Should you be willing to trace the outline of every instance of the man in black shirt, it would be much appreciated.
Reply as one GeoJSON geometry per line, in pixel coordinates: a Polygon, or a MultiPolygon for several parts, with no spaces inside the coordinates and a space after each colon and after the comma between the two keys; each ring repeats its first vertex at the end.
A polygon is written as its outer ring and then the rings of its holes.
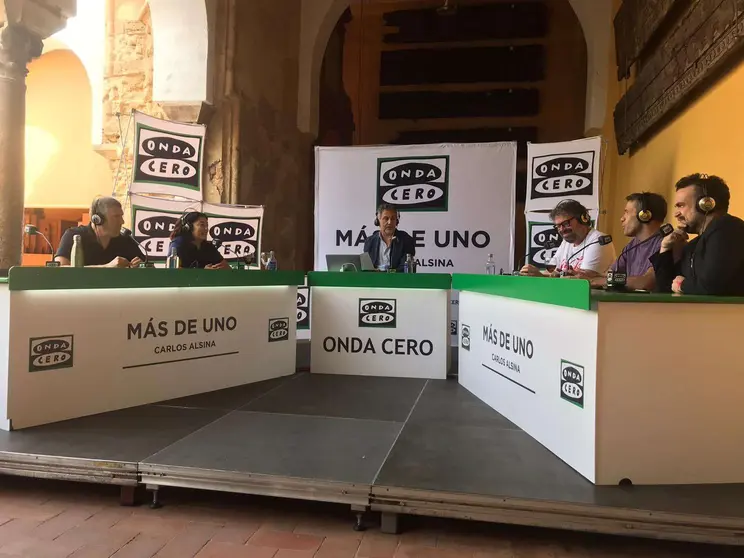
{"type": "Polygon", "coordinates": [[[64,234],[60,242],[55,259],[60,262],[62,266],[70,266],[74,235],[81,235],[84,263],[86,267],[98,267],[121,268],[136,267],[146,258],[135,242],[130,238],[121,235],[121,229],[124,223],[122,206],[119,201],[111,197],[101,197],[93,201],[90,210],[90,225],[70,228],[64,234]]]}
{"type": "Polygon", "coordinates": [[[681,226],[663,240],[659,253],[651,260],[655,268],[657,291],[683,294],[744,296],[744,221],[727,213],[730,199],[730,189],[720,177],[701,174],[694,174],[683,178],[676,183],[675,216],[681,226]],[[688,242],[688,234],[698,234],[697,238],[688,242]]]}

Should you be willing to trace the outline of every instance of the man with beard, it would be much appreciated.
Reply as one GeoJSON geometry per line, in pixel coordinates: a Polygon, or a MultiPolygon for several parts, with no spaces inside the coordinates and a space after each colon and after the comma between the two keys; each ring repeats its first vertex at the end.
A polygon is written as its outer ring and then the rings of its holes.
{"type": "Polygon", "coordinates": [[[681,226],[662,241],[659,254],[653,260],[658,291],[702,295],[744,296],[744,221],[729,214],[730,189],[720,177],[698,173],[680,179],[675,186],[675,217],[681,226]],[[697,238],[688,242],[688,234],[698,234],[697,238]]]}
{"type": "Polygon", "coordinates": [[[554,223],[555,228],[561,235],[563,240],[556,253],[548,264],[548,268],[552,270],[545,274],[536,267],[530,264],[525,265],[520,271],[520,275],[557,277],[561,276],[576,277],[587,279],[603,276],[606,272],[615,258],[615,249],[611,242],[607,243],[600,242],[604,235],[591,226],[591,219],[586,208],[580,203],[574,200],[566,200],[559,203],[550,213],[550,218],[554,223]]]}
{"type": "MultiPolygon", "coordinates": [[[[668,209],[666,200],[660,194],[645,192],[631,194],[627,196],[623,215],[620,220],[624,235],[632,239],[623,250],[618,258],[611,267],[614,272],[621,271],[627,275],[626,287],[631,290],[653,290],[655,286],[655,276],[651,258],[658,254],[662,240],[659,231],[667,216],[668,209]]],[[[591,280],[592,287],[599,288],[605,287],[607,283],[607,277],[599,277],[591,280]]]]}
{"type": "Polygon", "coordinates": [[[394,269],[400,272],[404,271],[404,265],[408,254],[415,258],[415,243],[412,237],[407,233],[397,229],[400,219],[400,214],[395,207],[389,204],[381,204],[376,211],[375,225],[380,228],[365,240],[364,250],[370,257],[375,268],[382,271],[394,269]]]}

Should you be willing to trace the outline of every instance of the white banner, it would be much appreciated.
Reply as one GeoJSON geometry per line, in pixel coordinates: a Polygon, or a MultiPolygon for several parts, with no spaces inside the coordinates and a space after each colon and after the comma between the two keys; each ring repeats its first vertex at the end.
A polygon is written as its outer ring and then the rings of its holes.
{"type": "Polygon", "coordinates": [[[147,193],[171,195],[194,200],[202,200],[202,172],[204,141],[206,127],[202,125],[188,124],[159,119],[134,111],[135,136],[134,145],[133,175],[130,191],[134,193],[147,193]]]}
{"type": "Polygon", "coordinates": [[[566,142],[541,144],[528,143],[528,162],[527,193],[525,211],[551,210],[563,199],[573,199],[581,203],[588,209],[599,209],[601,142],[601,136],[566,142]]]}
{"type": "MultiPolygon", "coordinates": [[[[561,235],[555,228],[554,223],[549,219],[549,215],[546,211],[541,213],[534,212],[526,214],[526,253],[518,264],[518,268],[525,263],[531,264],[541,269],[545,269],[549,261],[555,254],[562,241],[561,235]]],[[[589,214],[592,220],[592,226],[596,226],[598,215],[598,210],[589,210],[589,214]]]]}
{"type": "Polygon", "coordinates": [[[30,426],[226,388],[294,373],[296,367],[294,310],[296,287],[222,287],[169,289],[149,288],[21,291],[13,294],[11,320],[19,325],[10,335],[9,391],[13,394],[7,413],[15,428],[30,426]],[[23,319],[33,307],[46,309],[34,319],[23,319]],[[102,314],[113,318],[101,320],[102,314]]]}
{"type": "Polygon", "coordinates": [[[459,383],[498,412],[518,426],[591,481],[595,481],[595,410],[598,313],[594,312],[463,291],[460,298],[460,318],[459,383]]]}
{"type": "Polygon", "coordinates": [[[261,236],[264,208],[258,207],[223,205],[204,203],[202,211],[209,217],[209,239],[221,242],[220,251],[225,259],[230,262],[241,261],[247,256],[253,256],[251,267],[260,268],[261,236]]]}
{"type": "Polygon", "coordinates": [[[313,373],[445,379],[449,363],[448,291],[431,289],[357,288],[312,287],[312,316],[311,359],[313,373]]]}
{"type": "Polygon", "coordinates": [[[245,256],[253,255],[252,267],[259,268],[263,207],[220,205],[191,201],[170,200],[132,194],[130,198],[132,213],[132,229],[135,240],[140,243],[147,253],[149,260],[153,262],[162,262],[167,258],[170,242],[170,235],[181,216],[190,211],[204,212],[209,218],[209,241],[220,241],[219,251],[229,263],[242,262],[245,256]]]}
{"type": "Polygon", "coordinates": [[[512,268],[513,260],[516,153],[516,143],[486,143],[334,148],[316,148],[316,233],[315,270],[327,270],[326,254],[358,254],[362,252],[365,239],[377,230],[373,223],[377,206],[382,202],[394,204],[401,212],[399,228],[414,237],[419,272],[459,273],[483,273],[488,254],[493,253],[497,268],[512,268]]]}

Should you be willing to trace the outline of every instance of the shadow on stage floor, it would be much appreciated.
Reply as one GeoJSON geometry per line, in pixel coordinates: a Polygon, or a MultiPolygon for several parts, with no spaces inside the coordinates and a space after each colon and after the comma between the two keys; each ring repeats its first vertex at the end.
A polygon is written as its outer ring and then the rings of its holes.
{"type": "Polygon", "coordinates": [[[383,512],[383,519],[398,513],[453,517],[548,527],[741,545],[744,528],[744,485],[624,487],[595,487],[532,438],[465,390],[454,380],[441,381],[350,376],[327,376],[302,373],[285,378],[13,432],[0,432],[0,473],[126,485],[146,484],[152,487],[177,486],[344,503],[383,512]]]}

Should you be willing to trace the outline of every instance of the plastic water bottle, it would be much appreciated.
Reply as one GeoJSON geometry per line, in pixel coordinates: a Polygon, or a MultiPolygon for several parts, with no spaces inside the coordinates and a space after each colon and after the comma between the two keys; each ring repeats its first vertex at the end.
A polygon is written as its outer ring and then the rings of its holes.
{"type": "Polygon", "coordinates": [[[487,261],[485,265],[485,273],[488,275],[496,275],[496,265],[493,259],[493,254],[489,254],[488,257],[487,261]]]}
{"type": "Polygon", "coordinates": [[[412,256],[408,254],[404,263],[404,273],[415,273],[414,264],[412,256]]]}
{"type": "Polygon", "coordinates": [[[180,259],[177,254],[176,246],[171,245],[170,249],[169,254],[166,261],[166,269],[176,269],[180,268],[180,259]]]}
{"type": "Polygon", "coordinates": [[[278,267],[278,265],[277,261],[275,257],[274,251],[270,251],[269,257],[266,265],[266,269],[269,271],[277,271],[278,267]]]}
{"type": "Polygon", "coordinates": [[[71,267],[84,267],[84,256],[81,235],[74,235],[73,240],[73,245],[71,255],[71,267]]]}

